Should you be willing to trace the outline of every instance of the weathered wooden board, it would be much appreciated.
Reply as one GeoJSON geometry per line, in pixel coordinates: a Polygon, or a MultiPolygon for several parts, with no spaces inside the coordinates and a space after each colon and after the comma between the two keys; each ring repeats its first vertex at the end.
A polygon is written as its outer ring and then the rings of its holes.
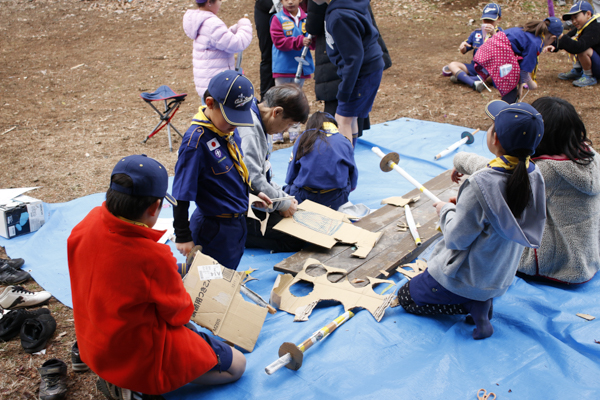
{"type": "MultiPolygon", "coordinates": [[[[411,204],[411,210],[416,223],[421,225],[418,230],[423,244],[417,247],[413,238],[408,230],[404,232],[398,230],[397,223],[406,222],[403,208],[389,205],[385,205],[373,213],[365,217],[355,225],[373,232],[384,231],[382,236],[365,260],[350,256],[354,251],[352,246],[338,244],[331,249],[327,249],[312,245],[289,257],[274,266],[275,270],[281,272],[295,274],[301,270],[307,258],[317,259],[327,266],[339,268],[346,270],[350,280],[371,277],[385,277],[387,273],[391,273],[399,266],[413,260],[430,244],[438,238],[441,234],[436,228],[438,217],[432,201],[421,193],[417,188],[402,196],[408,198],[421,194],[421,198],[415,203],[411,204]]],[[[423,185],[443,201],[457,195],[459,185],[452,183],[449,170],[437,176],[423,185]]]]}

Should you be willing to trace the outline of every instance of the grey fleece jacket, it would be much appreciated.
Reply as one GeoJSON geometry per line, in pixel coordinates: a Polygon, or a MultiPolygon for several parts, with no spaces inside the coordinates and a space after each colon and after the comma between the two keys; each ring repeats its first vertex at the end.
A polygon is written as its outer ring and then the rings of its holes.
{"type": "MultiPolygon", "coordinates": [[[[568,283],[580,283],[590,280],[600,268],[600,158],[595,151],[593,161],[587,165],[576,164],[565,157],[543,156],[536,158],[535,162],[543,176],[546,184],[546,211],[547,217],[540,249],[526,248],[521,258],[518,270],[527,275],[536,275],[568,283]]],[[[454,165],[458,172],[470,174],[486,166],[487,160],[483,157],[468,153],[458,153],[454,159],[454,165]]]]}
{"type": "MultiPolygon", "coordinates": [[[[252,113],[254,125],[251,127],[238,127],[237,130],[241,138],[241,144],[244,160],[249,172],[249,177],[251,181],[253,190],[264,193],[271,198],[276,198],[289,196],[273,181],[268,181],[267,176],[270,172],[271,168],[270,160],[272,145],[270,146],[260,118],[252,108],[252,113]]],[[[269,211],[281,210],[285,212],[291,205],[290,199],[285,201],[275,202],[269,211]]]]}
{"type": "Polygon", "coordinates": [[[500,296],[505,293],[512,282],[518,266],[524,247],[538,247],[541,242],[545,218],[544,182],[541,174],[537,168],[529,174],[532,190],[532,201],[517,221],[505,201],[506,185],[509,174],[484,167],[465,180],[459,190],[457,204],[448,203],[442,208],[440,216],[440,226],[444,235],[442,240],[437,244],[428,262],[428,270],[432,277],[448,290],[458,295],[471,299],[481,301],[500,296]]]}

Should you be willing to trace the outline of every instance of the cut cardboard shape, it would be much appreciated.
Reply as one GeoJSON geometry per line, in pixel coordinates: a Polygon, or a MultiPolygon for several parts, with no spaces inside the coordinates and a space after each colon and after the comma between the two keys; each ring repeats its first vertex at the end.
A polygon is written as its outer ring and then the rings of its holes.
{"type": "Polygon", "coordinates": [[[256,216],[252,207],[252,204],[256,202],[262,202],[262,199],[261,199],[257,196],[250,193],[249,196],[249,204],[248,208],[247,217],[254,219],[260,222],[261,226],[261,232],[264,237],[264,233],[265,234],[269,217],[269,212],[265,212],[265,218],[266,219],[262,220],[256,216]]]}
{"type": "Polygon", "coordinates": [[[418,259],[413,263],[406,264],[401,266],[396,269],[397,271],[405,276],[409,279],[411,279],[420,274],[424,272],[427,267],[427,262],[418,259]],[[406,268],[410,268],[410,270],[404,269],[406,268]]]}
{"type": "Polygon", "coordinates": [[[382,318],[386,308],[391,304],[395,294],[381,295],[374,292],[373,286],[380,283],[387,283],[394,284],[393,281],[374,278],[368,278],[370,283],[363,287],[354,287],[349,281],[347,277],[335,283],[329,281],[328,274],[347,274],[346,270],[325,266],[317,260],[308,258],[305,263],[303,268],[295,277],[290,274],[279,275],[275,281],[270,300],[272,305],[280,309],[296,316],[295,320],[305,321],[319,301],[326,300],[333,300],[342,303],[345,311],[351,310],[357,307],[367,309],[379,323],[382,318]],[[294,296],[290,291],[291,286],[302,280],[313,284],[313,290],[307,295],[303,297],[294,296]]]}
{"type": "Polygon", "coordinates": [[[319,246],[331,249],[338,242],[357,246],[357,250],[351,255],[360,258],[366,258],[381,236],[383,232],[371,232],[353,225],[350,220],[351,216],[339,212],[309,200],[305,200],[299,205],[297,210],[293,217],[283,219],[273,228],[319,246]]]}
{"type": "Polygon", "coordinates": [[[395,197],[390,197],[382,200],[380,204],[387,204],[399,207],[403,207],[407,204],[413,203],[419,200],[421,196],[417,196],[412,198],[406,198],[399,196],[393,196],[395,197]]]}
{"type": "Polygon", "coordinates": [[[194,312],[192,316],[192,321],[209,330],[217,336],[249,352],[253,351],[267,313],[267,309],[246,301],[239,292],[246,275],[244,272],[237,272],[219,265],[214,259],[198,251],[188,272],[183,281],[185,289],[190,295],[194,304],[194,312]],[[223,279],[202,280],[200,276],[199,267],[210,266],[213,265],[220,267],[223,279]]]}

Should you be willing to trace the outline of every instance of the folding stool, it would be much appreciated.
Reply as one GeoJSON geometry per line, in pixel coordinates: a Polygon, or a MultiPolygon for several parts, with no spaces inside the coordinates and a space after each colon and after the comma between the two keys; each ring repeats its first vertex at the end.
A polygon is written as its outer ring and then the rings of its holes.
{"type": "Polygon", "coordinates": [[[186,93],[180,94],[176,93],[166,85],[162,85],[154,92],[145,92],[140,94],[140,97],[156,111],[160,117],[160,121],[153,130],[142,142],[145,144],[149,138],[153,136],[167,125],[169,145],[171,153],[173,149],[172,146],[171,133],[170,128],[172,127],[179,136],[183,138],[183,135],[171,124],[171,120],[177,111],[187,95],[186,93]],[[155,101],[164,101],[165,108],[164,113],[160,111],[151,103],[155,101]]]}

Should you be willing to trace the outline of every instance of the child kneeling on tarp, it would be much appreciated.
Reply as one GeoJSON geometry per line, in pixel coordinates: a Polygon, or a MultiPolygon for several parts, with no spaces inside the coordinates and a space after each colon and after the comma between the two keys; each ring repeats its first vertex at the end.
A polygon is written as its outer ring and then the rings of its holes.
{"type": "Polygon", "coordinates": [[[492,299],[505,293],[512,282],[525,246],[536,248],[540,245],[546,217],[545,208],[545,185],[540,171],[530,160],[544,133],[543,117],[527,103],[510,104],[497,100],[486,105],[486,113],[494,122],[487,132],[487,144],[490,151],[498,157],[489,162],[487,167],[471,175],[461,186],[457,198],[448,203],[440,202],[434,204],[439,215],[443,238],[436,246],[428,262],[428,268],[402,287],[397,294],[399,302],[407,312],[423,315],[444,314],[470,314],[476,326],[472,335],[474,339],[483,339],[493,335],[493,328],[490,322],[492,315],[492,299]]]}
{"type": "Polygon", "coordinates": [[[184,287],[174,257],[168,245],[156,243],[165,232],[152,229],[158,219],[164,198],[173,203],[174,199],[167,193],[168,177],[166,169],[158,162],[143,155],[133,155],[121,159],[113,169],[105,203],[92,210],[72,231],[68,241],[68,258],[76,336],[81,358],[99,377],[98,388],[109,398],[126,390],[138,391],[150,395],[164,394],[188,383],[205,384],[218,384],[231,382],[240,378],[245,369],[245,358],[241,352],[214,338],[187,327],[195,306],[184,287]]]}

